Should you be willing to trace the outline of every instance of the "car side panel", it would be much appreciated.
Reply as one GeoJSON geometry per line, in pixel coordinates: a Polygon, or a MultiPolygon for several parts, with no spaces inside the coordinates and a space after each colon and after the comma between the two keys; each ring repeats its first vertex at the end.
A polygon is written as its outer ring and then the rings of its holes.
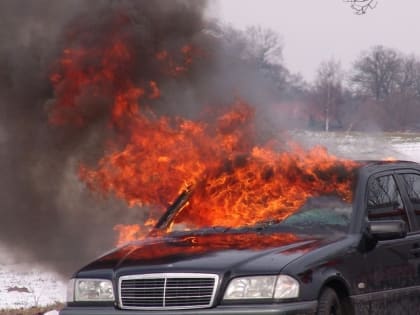
{"type": "Polygon", "coordinates": [[[301,298],[305,300],[317,299],[323,287],[330,281],[335,280],[341,283],[343,288],[348,295],[353,295],[358,294],[357,283],[353,280],[358,278],[363,271],[362,267],[362,253],[357,249],[360,242],[360,235],[348,235],[346,238],[319,249],[313,252],[309,253],[303,257],[296,260],[285,268],[282,272],[283,273],[297,276],[301,284],[301,298]]]}
{"type": "Polygon", "coordinates": [[[415,306],[418,311],[419,303],[410,297],[416,295],[420,296],[420,286],[418,286],[418,262],[414,262],[410,256],[410,249],[415,239],[408,237],[403,239],[390,241],[381,242],[372,250],[364,254],[362,259],[363,263],[362,272],[359,277],[355,279],[359,288],[358,293],[352,298],[358,312],[363,314],[368,309],[370,314],[410,314],[410,310],[415,306]]]}

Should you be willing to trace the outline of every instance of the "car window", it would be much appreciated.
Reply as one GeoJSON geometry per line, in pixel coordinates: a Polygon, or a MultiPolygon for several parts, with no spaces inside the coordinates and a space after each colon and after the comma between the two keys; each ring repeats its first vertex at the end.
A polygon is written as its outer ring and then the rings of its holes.
{"type": "Polygon", "coordinates": [[[404,180],[405,186],[415,214],[418,225],[419,227],[420,225],[420,175],[416,174],[403,174],[402,176],[404,180]]]}
{"type": "Polygon", "coordinates": [[[321,196],[317,197],[308,198],[303,207],[298,212],[293,214],[283,221],[283,225],[315,229],[326,232],[325,228],[342,231],[347,231],[350,221],[352,213],[352,203],[344,201],[343,199],[337,196],[321,196]]]}
{"type": "Polygon", "coordinates": [[[394,178],[392,175],[377,177],[371,179],[368,184],[368,190],[367,213],[369,221],[382,220],[401,220],[405,221],[408,228],[409,224],[406,209],[402,200],[401,196],[394,178]]]}

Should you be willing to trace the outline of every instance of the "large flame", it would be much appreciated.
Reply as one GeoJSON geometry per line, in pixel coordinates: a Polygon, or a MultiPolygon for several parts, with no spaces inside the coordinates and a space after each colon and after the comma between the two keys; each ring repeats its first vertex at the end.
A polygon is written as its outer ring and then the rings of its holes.
{"type": "MultiPolygon", "coordinates": [[[[111,34],[103,48],[82,47],[65,49],[51,77],[56,97],[49,119],[54,124],[71,124],[82,126],[88,123],[96,112],[92,107],[100,105],[109,109],[109,127],[126,137],[122,146],[117,137],[113,139],[114,143],[96,167],[80,166],[80,177],[92,190],[106,194],[113,194],[123,199],[131,206],[141,206],[150,208],[150,217],[148,227],[137,225],[118,225],[114,228],[119,234],[119,243],[142,238],[167,207],[185,187],[192,187],[193,192],[187,204],[177,216],[169,229],[174,227],[187,229],[214,226],[239,227],[270,219],[279,220],[286,218],[298,209],[308,197],[324,194],[335,194],[346,200],[352,200],[352,172],[356,162],[342,160],[328,154],[324,148],[317,147],[307,151],[296,145],[291,146],[288,150],[276,151],[276,144],[256,145],[253,125],[254,111],[252,106],[239,99],[222,113],[213,114],[205,120],[192,120],[181,117],[159,116],[150,104],[161,96],[160,82],[154,78],[147,80],[136,81],[131,67],[134,62],[132,48],[123,40],[111,34]]],[[[178,47],[176,59],[166,50],[159,50],[153,53],[154,61],[160,70],[160,74],[175,78],[187,74],[189,68],[194,62],[194,55],[202,54],[200,50],[186,43],[178,47]]]]}

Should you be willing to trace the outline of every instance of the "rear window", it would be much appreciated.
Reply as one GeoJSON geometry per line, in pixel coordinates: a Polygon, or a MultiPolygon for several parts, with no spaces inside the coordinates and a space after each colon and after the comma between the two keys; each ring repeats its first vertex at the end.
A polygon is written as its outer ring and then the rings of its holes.
{"type": "Polygon", "coordinates": [[[419,225],[420,227],[420,175],[416,174],[403,174],[402,176],[404,180],[405,186],[407,192],[416,217],[418,227],[419,225]]]}

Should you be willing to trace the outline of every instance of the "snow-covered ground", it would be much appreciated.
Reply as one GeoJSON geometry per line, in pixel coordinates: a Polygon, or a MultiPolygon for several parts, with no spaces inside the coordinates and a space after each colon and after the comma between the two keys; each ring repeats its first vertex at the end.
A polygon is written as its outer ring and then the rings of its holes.
{"type": "Polygon", "coordinates": [[[315,145],[321,145],[326,147],[330,153],[342,157],[360,160],[379,160],[391,158],[402,160],[406,160],[420,162],[420,134],[406,133],[360,133],[324,132],[296,131],[291,134],[294,140],[309,148],[315,145]]]}
{"type": "Polygon", "coordinates": [[[65,298],[65,285],[59,277],[55,274],[39,267],[35,268],[31,265],[23,264],[16,264],[0,266],[0,308],[25,308],[31,306],[44,306],[52,304],[56,302],[63,302],[65,298]]]}
{"type": "MultiPolygon", "coordinates": [[[[310,147],[319,144],[327,147],[329,151],[337,156],[362,160],[392,158],[404,160],[410,160],[420,162],[420,134],[391,133],[369,134],[356,133],[314,132],[301,131],[292,133],[292,137],[306,147],[310,147]]],[[[57,274],[36,266],[14,261],[13,257],[8,256],[5,250],[0,245],[0,309],[48,305],[57,302],[65,302],[66,283],[57,274]]]]}
{"type": "Polygon", "coordinates": [[[12,309],[25,308],[33,306],[44,306],[53,304],[56,302],[64,302],[66,291],[66,285],[58,275],[40,266],[35,266],[32,264],[17,262],[13,258],[6,254],[8,251],[0,246],[0,309],[12,309]]]}

